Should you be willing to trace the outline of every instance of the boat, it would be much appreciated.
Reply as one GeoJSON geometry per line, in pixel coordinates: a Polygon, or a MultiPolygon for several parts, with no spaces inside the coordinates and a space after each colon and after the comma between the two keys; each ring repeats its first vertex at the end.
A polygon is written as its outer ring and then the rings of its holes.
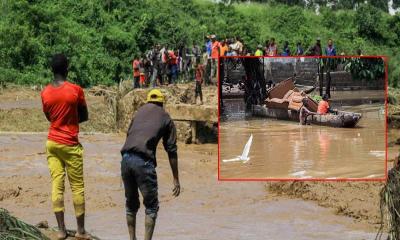
{"type": "Polygon", "coordinates": [[[300,121],[300,112],[304,110],[305,105],[307,110],[304,115],[303,123],[308,124],[334,127],[349,128],[355,127],[361,118],[363,116],[359,113],[342,111],[338,111],[334,114],[326,114],[322,115],[317,113],[318,103],[304,92],[306,91],[301,91],[295,87],[293,79],[291,78],[285,80],[268,90],[267,98],[265,100],[265,105],[252,105],[252,112],[253,116],[273,118],[280,120],[300,121]]]}

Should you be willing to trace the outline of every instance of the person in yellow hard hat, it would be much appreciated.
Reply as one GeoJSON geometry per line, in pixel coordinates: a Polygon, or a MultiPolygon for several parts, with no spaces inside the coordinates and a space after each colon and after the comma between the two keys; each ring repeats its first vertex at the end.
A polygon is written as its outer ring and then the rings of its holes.
{"type": "Polygon", "coordinates": [[[143,197],[143,203],[145,207],[145,240],[151,240],[153,234],[159,206],[158,199],[158,185],[156,171],[155,169],[157,165],[156,156],[156,149],[160,140],[163,139],[164,148],[168,155],[169,160],[173,175],[173,196],[177,197],[180,193],[180,186],[178,170],[178,160],[176,140],[176,129],[173,121],[163,107],[165,101],[165,97],[159,89],[152,89],[147,96],[147,103],[138,109],[129,127],[125,143],[121,150],[122,157],[121,166],[121,173],[125,189],[126,205],[126,216],[129,234],[131,240],[136,239],[136,215],[139,208],[139,189],[143,197]]]}

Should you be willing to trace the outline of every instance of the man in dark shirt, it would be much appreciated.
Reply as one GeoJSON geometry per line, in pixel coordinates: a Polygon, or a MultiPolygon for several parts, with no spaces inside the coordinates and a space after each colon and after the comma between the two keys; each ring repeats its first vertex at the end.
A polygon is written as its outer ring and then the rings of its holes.
{"type": "Polygon", "coordinates": [[[322,40],[318,37],[314,46],[309,49],[309,55],[312,56],[321,56],[322,54],[321,41],[322,40]]]}
{"type": "Polygon", "coordinates": [[[138,188],[143,196],[143,203],[146,207],[145,226],[145,240],[151,240],[154,230],[158,209],[158,187],[156,171],[155,169],[157,165],[156,158],[156,147],[162,137],[165,151],[167,152],[174,179],[173,182],[174,185],[173,194],[176,198],[180,193],[180,185],[179,181],[176,138],[176,129],[173,121],[167,112],[163,109],[164,97],[159,89],[152,89],[147,96],[147,103],[137,111],[129,127],[127,135],[126,141],[121,151],[122,156],[121,167],[121,173],[125,188],[126,206],[126,215],[129,233],[131,240],[136,240],[135,227],[136,229],[136,214],[140,205],[139,201],[138,188]]]}

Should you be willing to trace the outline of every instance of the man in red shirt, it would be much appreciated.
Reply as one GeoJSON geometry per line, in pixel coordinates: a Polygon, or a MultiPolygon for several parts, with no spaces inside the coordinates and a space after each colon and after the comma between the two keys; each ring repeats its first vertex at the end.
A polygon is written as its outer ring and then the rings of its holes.
{"type": "Polygon", "coordinates": [[[172,50],[168,50],[168,61],[170,73],[169,78],[169,84],[176,84],[177,82],[178,69],[178,65],[177,56],[176,56],[174,51],[172,50]]]}
{"type": "Polygon", "coordinates": [[[141,62],[139,61],[138,57],[135,57],[132,63],[133,71],[134,82],[133,87],[135,88],[139,88],[140,86],[140,66],[141,62]]]}
{"type": "Polygon", "coordinates": [[[41,94],[43,109],[44,114],[50,123],[48,138],[46,145],[47,159],[52,181],[52,203],[59,229],[58,235],[58,239],[65,239],[67,235],[64,219],[64,185],[65,175],[67,175],[71,186],[74,207],[77,220],[77,227],[76,239],[90,239],[90,235],[86,233],[84,226],[85,200],[84,195],[83,166],[83,148],[78,139],[79,127],[79,123],[83,122],[88,120],[88,112],[82,88],[67,81],[68,69],[68,61],[64,54],[57,54],[53,56],[51,66],[54,77],[53,81],[45,87],[41,94]]]}

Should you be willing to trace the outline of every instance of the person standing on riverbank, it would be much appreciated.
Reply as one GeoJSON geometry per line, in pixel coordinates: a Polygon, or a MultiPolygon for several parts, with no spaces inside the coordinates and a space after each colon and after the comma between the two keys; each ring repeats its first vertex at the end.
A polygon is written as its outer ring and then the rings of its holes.
{"type": "Polygon", "coordinates": [[[79,124],[88,120],[88,112],[82,88],[67,81],[68,69],[68,61],[65,55],[61,54],[55,54],[52,59],[51,66],[54,78],[51,84],[47,85],[41,94],[44,114],[50,123],[48,138],[46,145],[47,158],[52,182],[52,203],[58,226],[58,239],[67,239],[67,234],[64,219],[64,185],[65,175],[67,175],[71,186],[73,203],[77,222],[77,228],[76,239],[91,239],[90,235],[86,233],[84,226],[85,208],[83,171],[83,148],[78,139],[79,128],[79,124]]]}
{"type": "Polygon", "coordinates": [[[198,95],[200,99],[200,105],[204,104],[203,103],[203,100],[202,87],[204,72],[205,71],[204,66],[202,63],[198,63],[195,67],[195,81],[196,85],[195,90],[195,97],[194,104],[196,104],[197,99],[198,95]]]}
{"type": "Polygon", "coordinates": [[[263,56],[262,45],[258,45],[257,48],[256,52],[255,52],[254,56],[263,56]]]}
{"type": "Polygon", "coordinates": [[[315,45],[310,48],[307,52],[310,53],[307,55],[312,56],[321,56],[322,54],[321,39],[318,37],[316,40],[316,41],[315,45]]]}
{"type": "Polygon", "coordinates": [[[211,62],[210,84],[216,83],[214,81],[217,75],[217,71],[218,67],[217,66],[218,62],[218,58],[220,55],[220,44],[217,40],[215,35],[212,35],[211,37],[212,43],[211,62]]]}
{"type": "Polygon", "coordinates": [[[285,41],[284,44],[283,50],[281,56],[290,56],[291,54],[288,41],[285,41]]]}
{"type": "Polygon", "coordinates": [[[268,51],[267,55],[270,56],[277,56],[277,44],[275,42],[275,38],[271,38],[270,42],[269,43],[268,51]]]}
{"type": "Polygon", "coordinates": [[[327,46],[325,49],[325,52],[326,56],[336,56],[336,49],[334,45],[333,46],[333,42],[331,38],[330,40],[329,38],[327,46]]]}
{"type": "Polygon", "coordinates": [[[304,52],[301,42],[299,42],[301,41],[297,42],[296,49],[296,54],[294,55],[299,56],[300,56],[304,54],[304,52]]]}
{"type": "Polygon", "coordinates": [[[159,89],[153,89],[148,94],[146,104],[139,108],[131,122],[127,133],[127,137],[124,145],[121,151],[122,158],[121,165],[121,175],[124,183],[126,202],[126,216],[130,240],[136,240],[136,215],[140,205],[138,189],[143,197],[143,203],[145,207],[145,240],[151,240],[153,235],[157,214],[159,209],[158,194],[158,186],[156,170],[157,163],[156,158],[156,149],[160,140],[163,139],[164,148],[168,155],[169,160],[173,175],[173,196],[177,197],[180,193],[180,186],[178,170],[178,160],[176,140],[176,129],[173,121],[168,114],[163,108],[164,100],[164,96],[159,89]]]}
{"type": "Polygon", "coordinates": [[[141,63],[138,58],[139,57],[135,57],[132,63],[133,73],[134,80],[133,87],[134,88],[139,88],[140,86],[140,67],[141,63]]]}

